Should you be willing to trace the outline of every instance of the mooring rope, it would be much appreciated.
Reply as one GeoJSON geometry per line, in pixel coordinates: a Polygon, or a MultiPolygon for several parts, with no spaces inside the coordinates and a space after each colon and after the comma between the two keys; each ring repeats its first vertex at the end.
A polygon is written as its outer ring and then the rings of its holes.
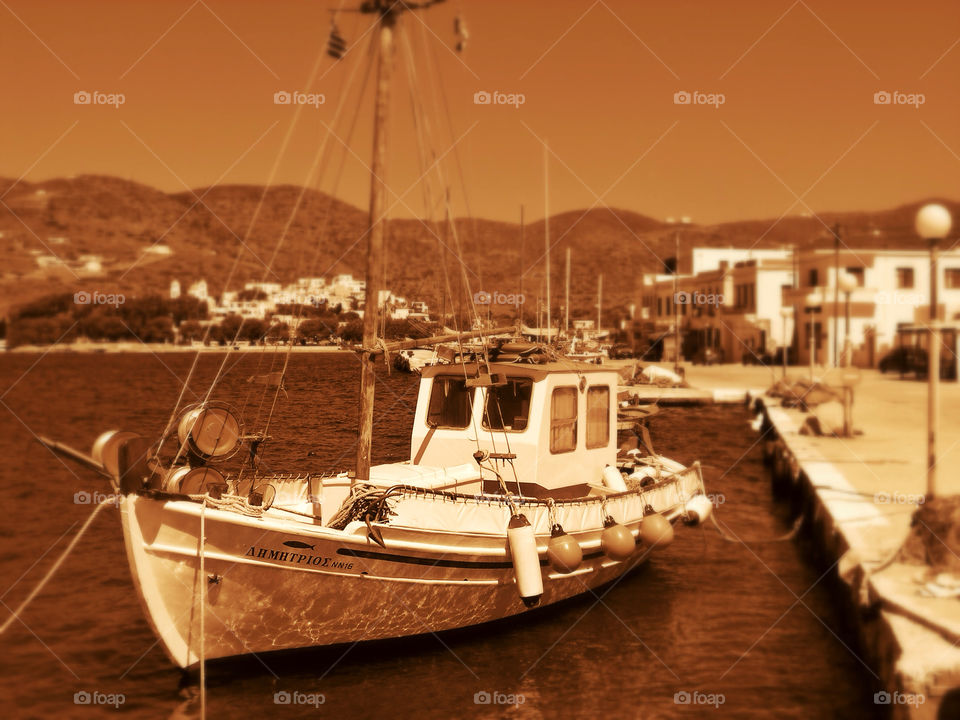
{"type": "Polygon", "coordinates": [[[65,550],[57,559],[42,579],[0,628],[0,636],[4,633],[13,622],[18,619],[23,610],[31,603],[53,576],[91,525],[93,521],[102,509],[107,505],[115,503],[115,497],[108,497],[101,501],[94,509],[81,528],[71,541],[65,550]]]}
{"type": "Polygon", "coordinates": [[[710,514],[710,518],[715,528],[723,539],[732,542],[742,544],[757,544],[775,542],[780,542],[792,540],[798,533],[803,523],[803,515],[798,516],[789,532],[777,537],[761,539],[744,539],[733,536],[728,533],[721,527],[716,518],[715,511],[710,514]]]}
{"type": "Polygon", "coordinates": [[[206,591],[205,558],[205,510],[206,504],[201,504],[200,519],[199,557],[200,583],[200,680],[200,714],[201,720],[205,720],[206,713],[205,660],[205,605],[206,591]]]}

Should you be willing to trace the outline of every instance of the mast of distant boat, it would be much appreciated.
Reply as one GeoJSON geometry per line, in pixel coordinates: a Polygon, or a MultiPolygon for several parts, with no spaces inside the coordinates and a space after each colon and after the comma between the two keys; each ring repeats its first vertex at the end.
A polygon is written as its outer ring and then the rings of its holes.
{"type": "Polygon", "coordinates": [[[550,251],[549,228],[549,199],[548,166],[549,151],[546,142],[544,142],[544,201],[545,223],[546,287],[546,340],[548,344],[551,342],[551,303],[550,280],[550,251]]]}

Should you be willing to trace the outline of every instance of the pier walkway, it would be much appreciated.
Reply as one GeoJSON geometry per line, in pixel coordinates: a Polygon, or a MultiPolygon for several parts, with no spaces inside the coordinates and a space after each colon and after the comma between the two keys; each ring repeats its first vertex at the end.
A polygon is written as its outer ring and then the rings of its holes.
{"type": "MultiPolygon", "coordinates": [[[[908,535],[915,510],[927,493],[927,382],[863,369],[854,394],[853,423],[857,433],[853,438],[822,437],[800,434],[806,413],[782,407],[779,399],[762,395],[782,371],[778,368],[730,366],[685,366],[687,383],[704,394],[746,392],[757,400],[768,421],[768,436],[758,437],[776,457],[774,476],[793,484],[812,521],[811,532],[830,557],[849,592],[850,606],[854,611],[865,659],[891,695],[893,717],[927,718],[956,717],[960,682],[960,599],[929,597],[924,588],[936,575],[923,566],[898,562],[897,554],[908,535]]],[[[938,446],[938,496],[960,495],[960,382],[944,382],[940,384],[941,412],[938,446]]],[[[820,371],[822,380],[839,385],[839,371],[820,371]]],[[[960,533],[956,537],[937,538],[954,553],[960,533]]],[[[808,377],[805,369],[788,367],[788,378],[808,377]]]]}

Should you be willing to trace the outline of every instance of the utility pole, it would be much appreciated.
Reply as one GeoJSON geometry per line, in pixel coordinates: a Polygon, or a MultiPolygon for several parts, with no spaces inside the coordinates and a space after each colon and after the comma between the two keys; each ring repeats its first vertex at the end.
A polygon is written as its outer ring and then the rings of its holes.
{"type": "Polygon", "coordinates": [[[569,320],[570,298],[571,263],[571,247],[566,247],[566,272],[565,295],[565,336],[569,338],[569,320]]]}
{"type": "Polygon", "coordinates": [[[840,227],[839,223],[835,223],[832,231],[834,236],[835,254],[834,292],[833,313],[833,367],[838,367],[838,356],[837,351],[838,347],[839,329],[839,276],[840,272],[839,261],[840,237],[840,227]]]}
{"type": "Polygon", "coordinates": [[[679,374],[680,369],[679,365],[680,361],[680,322],[679,307],[677,301],[679,293],[678,289],[679,269],[679,254],[680,250],[679,231],[675,231],[675,253],[674,276],[674,289],[673,304],[675,328],[674,327],[675,339],[675,360],[674,373],[679,374]]]}
{"type": "Polygon", "coordinates": [[[601,329],[602,315],[602,296],[603,274],[598,275],[598,289],[597,312],[597,332],[598,338],[601,329]]]}

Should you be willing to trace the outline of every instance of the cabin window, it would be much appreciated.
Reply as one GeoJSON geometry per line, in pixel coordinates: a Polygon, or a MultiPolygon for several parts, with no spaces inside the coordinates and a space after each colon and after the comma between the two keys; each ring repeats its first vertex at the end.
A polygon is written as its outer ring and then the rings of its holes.
{"type": "Polygon", "coordinates": [[[470,394],[472,390],[467,388],[463,378],[434,377],[427,417],[428,426],[436,428],[444,428],[463,429],[469,425],[471,414],[470,394]]]}
{"type": "Polygon", "coordinates": [[[578,413],[577,402],[577,387],[556,387],[552,393],[551,412],[550,452],[554,454],[575,451],[577,443],[577,417],[578,413]]]}
{"type": "Polygon", "coordinates": [[[527,428],[533,381],[529,378],[508,378],[506,385],[487,388],[487,393],[483,419],[483,428],[491,430],[498,430],[514,432],[522,432],[527,428]]]}
{"type": "Polygon", "coordinates": [[[587,416],[586,445],[588,449],[605,447],[609,444],[610,438],[609,416],[610,412],[610,392],[607,386],[597,386],[588,388],[587,395],[587,416]]]}

